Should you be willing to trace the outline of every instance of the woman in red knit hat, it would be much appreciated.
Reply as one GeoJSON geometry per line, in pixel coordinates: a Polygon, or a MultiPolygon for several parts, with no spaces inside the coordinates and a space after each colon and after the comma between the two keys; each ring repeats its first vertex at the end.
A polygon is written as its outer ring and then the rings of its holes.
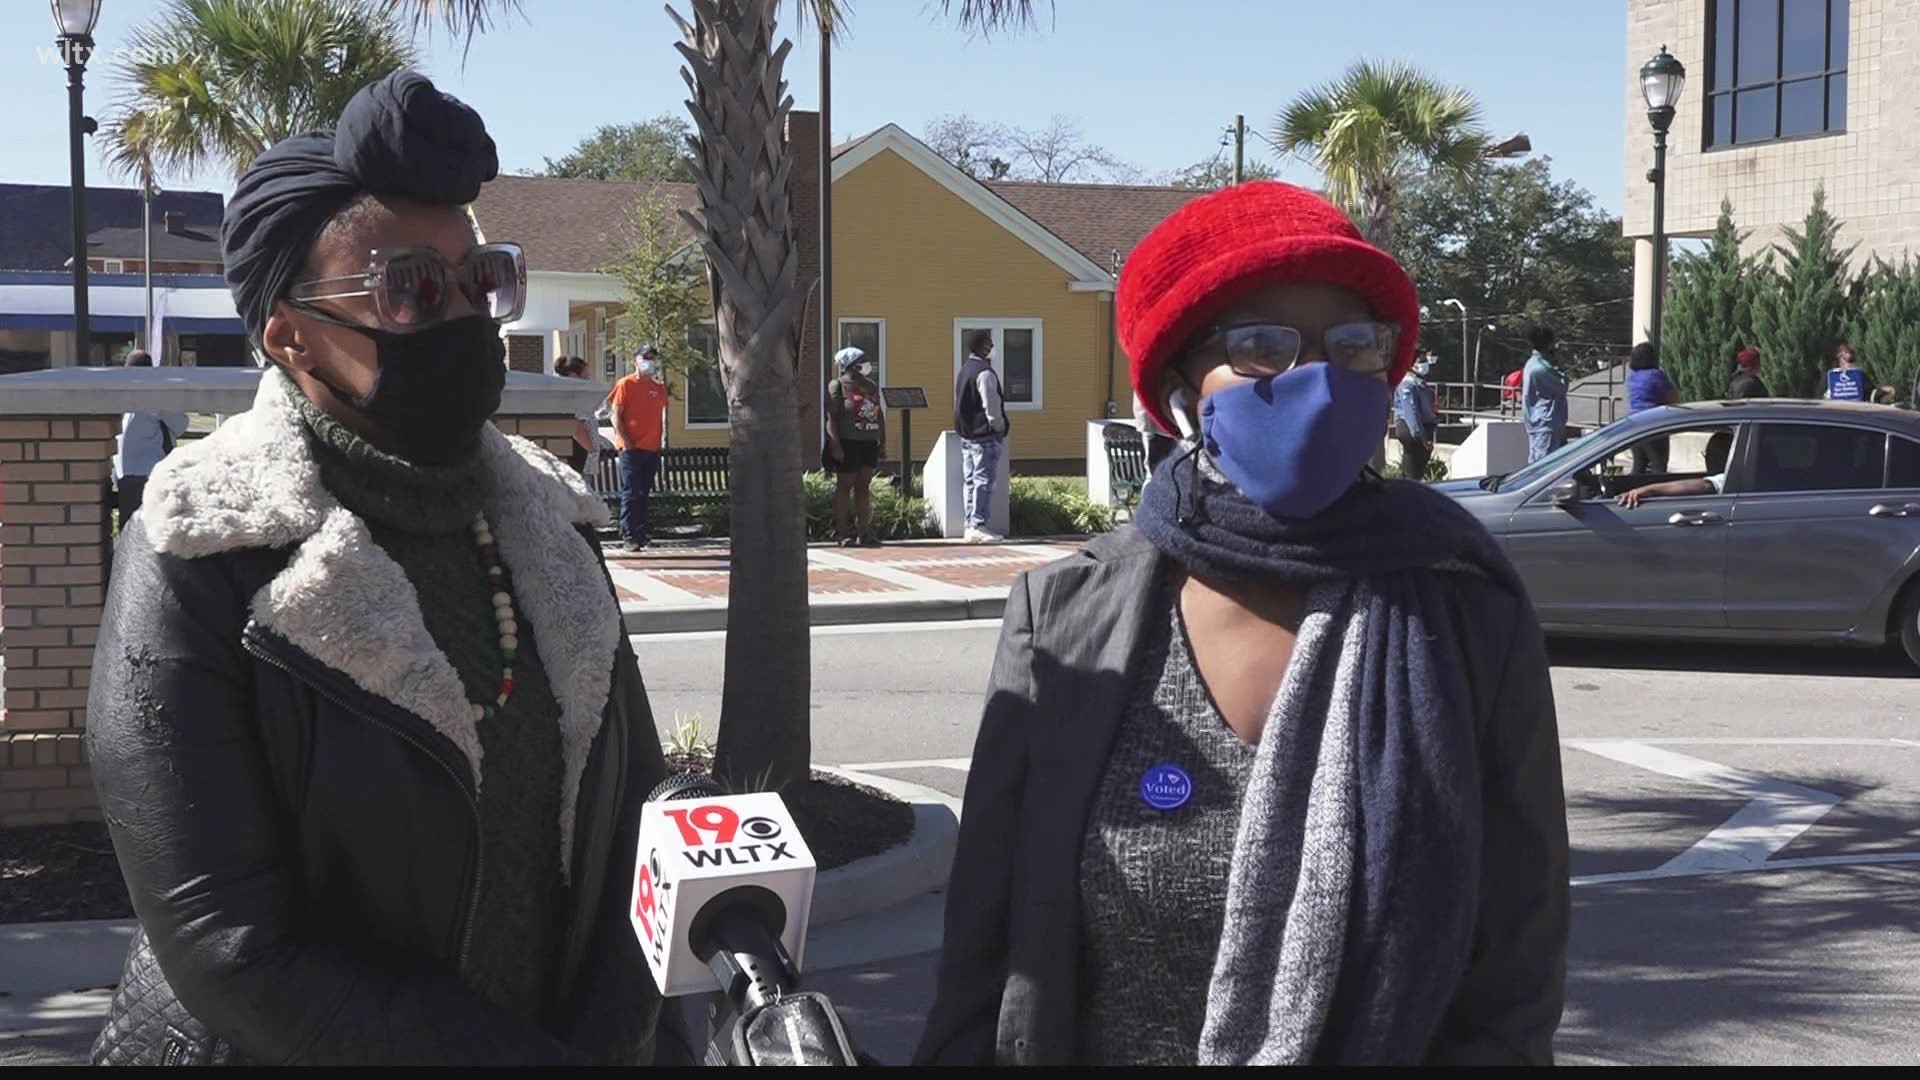
{"type": "Polygon", "coordinates": [[[1010,597],[966,794],[966,813],[951,881],[936,1002],[917,1058],[923,1062],[1036,1064],[1547,1063],[1562,1007],[1568,914],[1567,842],[1555,715],[1543,643],[1524,590],[1491,537],[1445,495],[1368,471],[1383,438],[1391,388],[1411,367],[1419,307],[1409,276],[1323,199],[1291,185],[1253,182],[1195,200],[1164,222],[1131,254],[1119,283],[1116,312],[1140,401],[1181,443],[1146,486],[1135,524],[1021,580],[1010,597]]]}

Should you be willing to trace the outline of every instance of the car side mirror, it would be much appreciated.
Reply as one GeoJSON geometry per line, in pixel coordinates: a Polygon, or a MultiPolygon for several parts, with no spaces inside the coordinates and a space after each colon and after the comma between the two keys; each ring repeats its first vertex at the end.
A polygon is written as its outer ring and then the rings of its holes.
{"type": "Polygon", "coordinates": [[[1548,489],[1548,498],[1551,504],[1557,507],[1566,508],[1580,501],[1580,486],[1576,477],[1570,477],[1557,483],[1548,489]]]}

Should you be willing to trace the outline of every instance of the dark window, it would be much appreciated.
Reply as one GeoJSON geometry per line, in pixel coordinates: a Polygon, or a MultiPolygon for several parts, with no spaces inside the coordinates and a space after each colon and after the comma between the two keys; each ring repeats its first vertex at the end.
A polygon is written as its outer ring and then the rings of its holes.
{"type": "Polygon", "coordinates": [[[1883,486],[1887,435],[1873,430],[1820,425],[1769,424],[1760,427],[1756,450],[1754,491],[1764,492],[1836,491],[1877,489],[1883,486]]]}
{"type": "Polygon", "coordinates": [[[1029,403],[1034,401],[1035,365],[1034,330],[1009,328],[1004,331],[1004,396],[1008,402],[1029,403]]]}
{"type": "Polygon", "coordinates": [[[1709,34],[1705,144],[1708,148],[1757,143],[1845,130],[1847,106],[1846,82],[1849,0],[1710,0],[1708,22],[1709,34]]]}
{"type": "Polygon", "coordinates": [[[686,423],[691,424],[723,424],[729,421],[725,388],[718,358],[717,330],[710,324],[697,324],[688,331],[689,344],[701,359],[689,370],[687,378],[686,423]]]}
{"type": "Polygon", "coordinates": [[[1890,441],[1890,455],[1888,469],[1887,486],[1891,488],[1920,488],[1920,443],[1894,436],[1890,441]]]}

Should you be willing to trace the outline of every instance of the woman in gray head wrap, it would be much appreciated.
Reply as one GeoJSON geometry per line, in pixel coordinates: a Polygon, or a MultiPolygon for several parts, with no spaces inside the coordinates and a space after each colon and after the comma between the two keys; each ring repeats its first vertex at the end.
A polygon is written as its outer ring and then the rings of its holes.
{"type": "Polygon", "coordinates": [[[654,1061],[661,1006],[627,917],[640,803],[665,770],[647,702],[593,532],[606,510],[564,463],[488,424],[505,382],[500,330],[521,308],[525,263],[513,244],[479,245],[463,208],[498,171],[494,148],[477,113],[406,71],[363,88],[332,131],[295,136],[264,153],[240,179],[221,232],[228,279],[264,371],[255,406],[155,469],[140,513],[123,523],[93,674],[88,724],[94,778],[140,925],[93,1060],[99,1063],[633,1064],[654,1061]]]}

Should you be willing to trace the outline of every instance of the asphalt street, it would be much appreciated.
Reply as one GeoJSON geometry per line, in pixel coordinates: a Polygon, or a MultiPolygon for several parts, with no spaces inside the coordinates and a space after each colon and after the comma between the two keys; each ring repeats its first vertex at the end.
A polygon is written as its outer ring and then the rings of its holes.
{"type": "MultiPolygon", "coordinates": [[[[1887,654],[1799,649],[1555,642],[1552,653],[1575,880],[1567,1007],[1557,1046],[1563,1063],[1899,1064],[1920,1061],[1920,741],[1920,677],[1887,654]]],[[[815,758],[914,781],[961,796],[997,630],[994,623],[835,629],[813,639],[815,758]]],[[[930,994],[938,930],[937,904],[878,935],[899,952],[821,974],[817,984],[840,999],[862,1039],[886,1061],[908,1053],[930,994]]],[[[723,664],[718,634],[638,641],[655,708],[662,717],[715,716],[723,664]]]]}
{"type": "MultiPolygon", "coordinates": [[[[1573,851],[1574,907],[1567,1005],[1557,1044],[1561,1063],[1712,1064],[1909,1064],[1920,1060],[1920,706],[1920,677],[1884,654],[1796,649],[1555,643],[1554,676],[1573,851]]],[[[814,758],[961,794],[998,624],[970,623],[821,629],[813,640],[814,758]]],[[[832,994],[863,1047],[887,1063],[906,1060],[931,998],[942,902],[937,895],[881,915],[818,929],[809,946],[809,983],[832,994]]],[[[663,734],[678,720],[713,725],[722,681],[723,643],[719,634],[641,637],[636,643],[663,734]]],[[[73,1062],[82,1054],[106,995],[97,991],[52,1003],[49,1038],[0,1038],[0,1064],[73,1062]]]]}

